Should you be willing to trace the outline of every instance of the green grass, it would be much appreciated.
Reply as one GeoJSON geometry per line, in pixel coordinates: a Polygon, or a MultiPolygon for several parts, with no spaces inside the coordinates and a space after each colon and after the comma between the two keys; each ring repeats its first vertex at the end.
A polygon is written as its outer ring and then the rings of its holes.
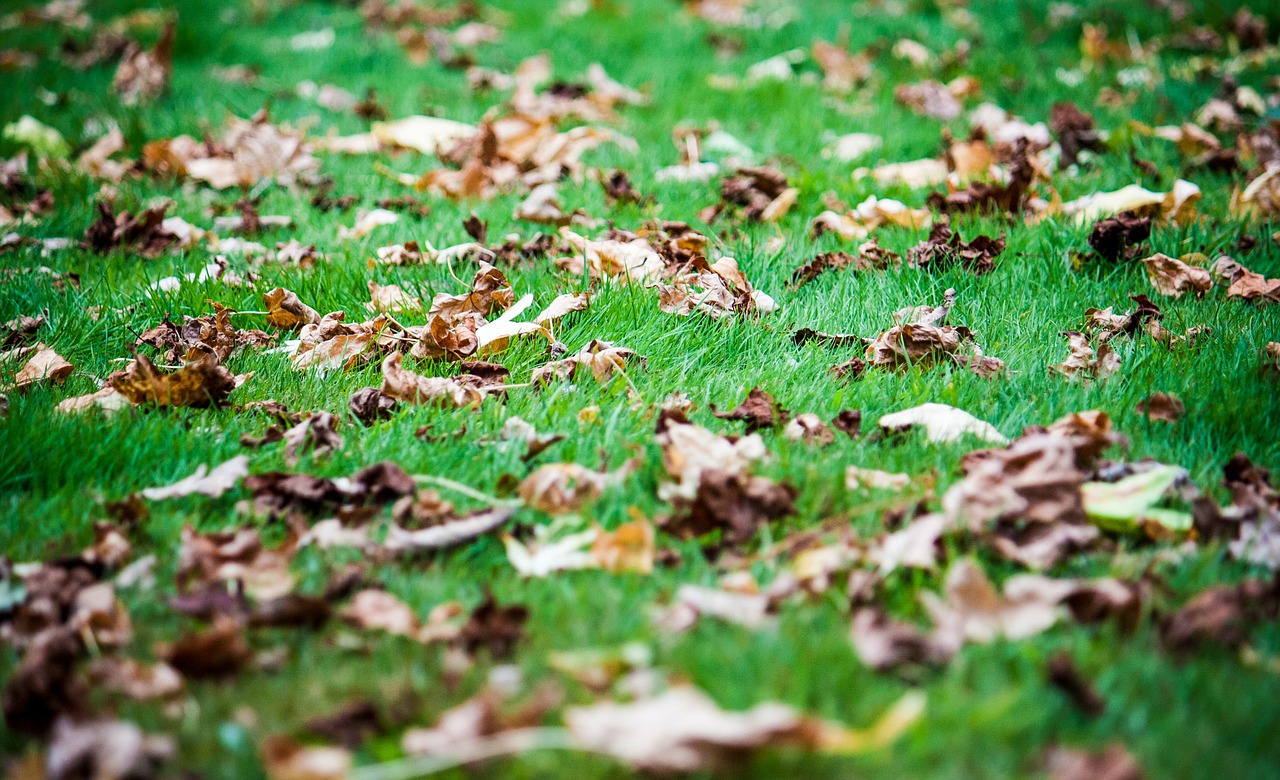
{"type": "MultiPolygon", "coordinates": [[[[1048,30],[1044,3],[973,0],[976,34],[950,27],[933,3],[909,2],[904,16],[889,16],[866,3],[810,2],[782,29],[739,30],[743,53],[720,60],[703,38],[710,27],[669,0],[629,0],[563,21],[545,4],[504,0],[503,41],[478,49],[479,64],[507,72],[528,55],[550,51],[557,78],[574,79],[599,60],[618,81],[650,90],[652,106],[622,109],[617,128],[640,142],[636,155],[605,147],[587,158],[592,165],[624,168],[657,205],[609,208],[595,183],[561,186],[562,203],[631,228],[650,217],[691,221],[718,197],[717,184],[659,184],[652,171],[676,161],[673,124],[716,122],[787,173],[801,200],[777,226],[742,225],[723,241],[755,285],[776,297],[781,311],[761,320],[677,318],[661,313],[650,291],[612,288],[567,320],[561,338],[572,350],[597,337],[631,347],[648,360],[628,375],[650,405],[682,390],[695,402],[693,421],[729,433],[738,427],[712,418],[709,406],[732,407],[756,384],[798,413],[862,409],[868,426],[881,414],[929,401],[953,404],[991,422],[1008,435],[1082,409],[1105,409],[1133,442],[1127,456],[1180,464],[1217,497],[1221,463],[1241,449],[1261,465],[1280,469],[1280,385],[1261,371],[1258,350],[1280,336],[1280,307],[1254,308],[1214,292],[1201,301],[1160,299],[1168,328],[1210,325],[1212,334],[1193,349],[1168,350],[1144,338],[1119,342],[1123,371],[1104,383],[1071,384],[1045,371],[1067,353],[1059,331],[1077,329],[1088,306],[1127,308],[1129,295],[1150,290],[1140,264],[1072,266],[1089,228],[1050,221],[1031,227],[963,217],[955,223],[964,236],[1006,230],[1009,244],[994,273],[978,278],[961,271],[827,274],[796,292],[785,285],[796,265],[843,245],[830,235],[811,242],[806,226],[829,189],[851,204],[873,193],[918,205],[926,194],[851,180],[848,166],[821,158],[824,131],[882,134],[886,162],[935,154],[942,123],[917,117],[892,101],[893,85],[923,77],[886,53],[897,37],[912,36],[939,53],[965,37],[974,44],[967,72],[981,79],[985,98],[1032,121],[1045,120],[1054,100],[1075,100],[1118,136],[1130,118],[1156,125],[1186,121],[1217,89],[1217,80],[1166,81],[1122,109],[1094,105],[1099,89],[1116,86],[1116,65],[1101,66],[1072,89],[1055,80],[1055,68],[1077,66],[1080,21],[1101,22],[1145,41],[1173,27],[1144,3],[1083,2],[1078,19],[1048,30]],[[872,371],[853,384],[835,380],[826,369],[852,352],[791,344],[797,326],[875,336],[902,306],[939,302],[948,286],[960,293],[952,321],[972,328],[986,353],[1008,361],[1011,377],[987,382],[961,370],[872,371]],[[872,84],[844,99],[797,80],[723,93],[705,85],[708,73],[741,74],[749,64],[845,29],[854,50],[881,43],[872,84]],[[1183,398],[1188,416],[1176,425],[1149,423],[1133,411],[1136,402],[1157,389],[1183,398]]],[[[970,647],[921,682],[930,702],[922,723],[890,748],[854,759],[772,753],[749,765],[751,776],[1034,777],[1049,744],[1127,744],[1152,777],[1270,777],[1280,757],[1280,677],[1222,650],[1206,649],[1180,663],[1163,654],[1149,619],[1135,635],[1067,623],[1031,640],[970,647]],[[1067,649],[1109,704],[1104,716],[1088,721],[1044,681],[1045,661],[1067,649]]],[[[208,298],[245,311],[262,308],[258,290],[187,284],[176,294],[142,294],[157,279],[203,267],[205,250],[145,261],[121,252],[104,258],[74,249],[40,261],[31,249],[0,255],[0,269],[44,265],[81,274],[81,289],[56,293],[36,274],[0,286],[0,320],[48,310],[43,339],[77,367],[66,386],[15,394],[0,427],[0,551],[12,561],[41,560],[82,550],[109,501],[244,452],[254,472],[284,469],[279,446],[242,451],[238,437],[266,428],[266,416],[232,409],[63,416],[52,407],[119,367],[136,335],[166,316],[206,314],[208,298]],[[93,321],[86,308],[133,308],[93,321]]],[[[365,123],[290,96],[297,81],[333,82],[356,93],[373,86],[393,117],[424,112],[474,122],[502,95],[470,93],[460,71],[410,66],[389,34],[365,32],[356,10],[341,3],[270,3],[255,17],[246,4],[182,2],[171,95],[142,108],[122,107],[110,93],[111,65],[77,74],[50,56],[62,34],[54,28],[0,30],[0,45],[39,52],[36,68],[6,72],[0,124],[28,113],[59,129],[78,150],[94,140],[86,124],[117,121],[135,154],[147,140],[209,129],[270,104],[274,121],[319,119],[315,131],[359,132],[365,123]],[[226,86],[207,78],[210,64],[261,64],[260,86],[226,86]],[[339,31],[332,50],[298,55],[287,49],[289,35],[326,26],[339,31]],[[38,101],[40,88],[59,94],[56,108],[38,101]]],[[[656,635],[647,613],[683,583],[713,584],[719,572],[689,543],[659,536],[684,562],[646,577],[574,571],[527,582],[514,573],[496,537],[439,556],[377,567],[370,576],[423,614],[444,600],[478,603],[484,588],[531,609],[528,638],[515,657],[530,682],[561,677],[547,666],[550,652],[639,641],[652,646],[658,667],[696,682],[727,708],[774,699],[853,725],[867,724],[912,685],[862,666],[848,642],[849,616],[838,587],[818,602],[788,604],[776,629],[757,632],[707,621],[676,639],[656,635]]],[[[263,631],[250,636],[255,649],[284,648],[289,659],[278,672],[249,671],[225,684],[193,683],[181,718],[156,706],[112,701],[112,711],[178,740],[177,766],[210,778],[261,777],[256,742],[264,734],[286,732],[358,695],[389,703],[411,692],[422,725],[478,690],[491,664],[483,662],[455,688],[444,685],[440,648],[364,635],[351,647],[349,630],[333,624],[319,633],[263,631]],[[255,712],[255,727],[238,726],[246,707],[255,712]]],[[[626,520],[631,506],[650,518],[669,509],[654,494],[661,472],[651,410],[636,410],[622,380],[518,391],[475,412],[411,407],[368,429],[344,424],[345,448],[324,460],[303,459],[296,470],[336,477],[382,459],[491,491],[503,474],[525,475],[518,451],[476,446],[514,414],[564,439],[535,462],[620,463],[639,450],[646,465],[587,511],[607,528],[626,520]],[[412,433],[426,424],[467,435],[426,444],[412,433]],[[600,407],[599,422],[583,426],[576,414],[590,403],[600,407]]],[[[329,253],[330,263],[305,272],[265,267],[259,290],[284,285],[318,310],[362,314],[367,278],[415,286],[425,297],[459,287],[440,266],[369,270],[365,261],[379,245],[413,238],[442,246],[466,240],[461,221],[471,209],[489,221],[490,237],[538,227],[510,219],[518,195],[462,204],[431,198],[431,216],[405,219],[360,241],[338,242],[336,224],[351,224],[355,211],[322,213],[288,190],[265,190],[260,212],[293,216],[296,237],[329,253]]],[[[820,451],[765,432],[772,458],[758,472],[799,488],[798,515],[770,528],[772,539],[844,513],[865,538],[882,529],[878,512],[842,486],[846,465],[937,475],[939,494],[959,476],[959,458],[975,445],[845,438],[820,451]]],[[[1241,224],[1227,216],[1231,177],[1190,170],[1167,142],[1134,136],[1134,151],[1159,166],[1160,181],[1140,178],[1123,145],[1053,182],[1065,199],[1138,181],[1158,190],[1185,175],[1204,189],[1200,225],[1158,228],[1149,244],[1165,254],[1227,252],[1256,272],[1280,276],[1274,224],[1241,224]],[[1247,255],[1233,249],[1245,233],[1261,240],[1247,255]]],[[[157,591],[123,594],[136,628],[126,654],[145,659],[191,625],[166,607],[180,528],[223,529],[240,523],[240,489],[222,498],[159,502],[133,540],[136,552],[159,555],[157,591]]],[[[351,391],[380,382],[376,365],[319,379],[294,373],[281,356],[244,353],[228,362],[234,373],[257,372],[232,400],[278,399],[294,410],[344,411],[351,391]]],[[[1153,564],[1170,591],[1156,605],[1167,611],[1201,588],[1251,574],[1216,546],[1203,546],[1180,564],[1153,564]]],[[[97,182],[51,173],[38,179],[56,195],[56,212],[23,234],[79,237],[92,220],[97,182]]],[[[174,215],[208,226],[207,208],[240,195],[141,179],[120,184],[119,207],[134,209],[157,195],[175,199],[174,215]]],[[[625,771],[599,758],[534,753],[480,768],[481,777],[615,776],[625,771]]],[[[370,158],[323,157],[322,172],[367,206],[406,190],[372,170],[370,158]]],[[[1118,552],[1077,558],[1053,573],[1139,575],[1161,548],[1122,540],[1118,552]]],[[[507,271],[517,293],[533,292],[540,304],[583,284],[541,262],[507,271]]],[[[915,593],[940,587],[941,575],[896,574],[886,588],[896,612],[916,614],[915,593]]],[[[306,551],[295,562],[301,590],[316,589],[349,554],[306,551]]],[[[531,341],[500,356],[517,382],[547,358],[531,341]]],[[[1220,28],[1239,3],[1193,4],[1192,21],[1220,28]]],[[[1249,642],[1265,659],[1280,656],[1280,629],[1268,624],[1249,642]]],[[[393,758],[399,740],[395,733],[365,746],[359,764],[393,758]]],[[[406,154],[379,158],[398,171],[426,171],[435,161],[406,154]]],[[[887,229],[879,241],[904,254],[921,236],[887,229]]],[[[105,1],[91,6],[98,21],[148,5],[105,1]]],[[[26,750],[20,737],[0,731],[0,755],[26,750]]],[[[0,677],[8,678],[19,655],[0,648],[0,677]]],[[[1154,61],[1164,73],[1183,56],[1168,51],[1154,61]]],[[[523,509],[517,522],[543,524],[547,517],[523,509]]],[[[1239,79],[1262,89],[1264,73],[1254,69],[1239,79]]],[[[449,365],[417,364],[420,373],[449,373],[449,365]]],[[[590,696],[564,679],[573,702],[590,696]]],[[[0,158],[18,150],[0,141],[0,158]]]]}

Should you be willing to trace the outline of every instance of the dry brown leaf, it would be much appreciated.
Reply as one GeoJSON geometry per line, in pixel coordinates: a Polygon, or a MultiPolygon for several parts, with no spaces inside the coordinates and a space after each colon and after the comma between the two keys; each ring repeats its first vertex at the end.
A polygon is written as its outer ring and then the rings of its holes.
{"type": "Polygon", "coordinates": [[[1184,292],[1192,292],[1199,298],[1209,291],[1213,284],[1210,273],[1207,269],[1189,264],[1180,259],[1173,258],[1158,253],[1143,260],[1152,286],[1162,295],[1180,298],[1184,292]]]}
{"type": "Polygon", "coordinates": [[[1096,349],[1090,344],[1089,337],[1082,333],[1071,331],[1063,334],[1068,340],[1069,356],[1063,363],[1049,365],[1050,370],[1072,379],[1103,379],[1118,372],[1120,368],[1120,357],[1105,340],[1096,349]]]}
{"type": "Polygon", "coordinates": [[[196,493],[210,497],[218,497],[233,489],[242,478],[248,475],[248,458],[244,456],[237,456],[218,465],[211,470],[204,464],[199,465],[192,475],[170,485],[162,487],[145,488],[141,492],[142,496],[150,500],[161,500],[188,496],[196,493]]]}
{"type": "Polygon", "coordinates": [[[313,157],[303,135],[292,130],[270,124],[266,111],[262,111],[249,120],[231,118],[220,142],[213,144],[204,144],[186,135],[147,144],[143,151],[143,164],[154,172],[167,175],[184,176],[203,181],[216,189],[239,187],[251,188],[267,178],[286,186],[293,186],[312,176],[319,167],[319,161],[313,157]]]}
{"type": "Polygon", "coordinates": [[[353,754],[346,748],[321,745],[300,745],[289,736],[271,735],[264,740],[260,750],[264,768],[269,780],[347,780],[353,764],[353,754]]]}
{"type": "Polygon", "coordinates": [[[113,87],[124,105],[131,106],[150,100],[168,91],[171,74],[171,66],[176,22],[171,19],[166,24],[153,50],[145,50],[132,41],[126,49],[118,66],[113,81],[113,87]]]}
{"type": "Polygon", "coordinates": [[[539,384],[557,380],[564,381],[573,380],[588,371],[597,382],[602,383],[607,381],[617,372],[624,372],[628,361],[636,356],[633,350],[622,347],[617,347],[607,342],[593,340],[576,353],[561,360],[551,362],[538,367],[533,370],[531,381],[539,384]]]}
{"type": "Polygon", "coordinates": [[[301,301],[294,292],[278,287],[263,294],[264,303],[268,311],[267,321],[270,326],[285,329],[296,329],[308,324],[318,324],[321,318],[317,311],[301,301]]]}
{"type": "Polygon", "coordinates": [[[927,403],[916,407],[881,416],[878,422],[879,427],[887,432],[894,432],[920,426],[925,429],[927,439],[934,443],[946,443],[959,440],[967,436],[973,436],[981,440],[1002,444],[1008,440],[989,423],[981,420],[964,411],[944,404],[927,403]]]}
{"type": "Polygon", "coordinates": [[[633,471],[636,465],[632,460],[613,472],[594,471],[576,463],[544,464],[520,482],[516,493],[527,507],[554,515],[577,512],[586,504],[598,498],[608,487],[619,484],[633,471]]]}
{"type": "Polygon", "coordinates": [[[14,388],[20,391],[25,390],[39,383],[61,384],[74,372],[74,367],[43,342],[34,345],[34,353],[28,361],[16,374],[14,380],[14,388]]]}
{"type": "Polygon", "coordinates": [[[744,474],[751,464],[766,457],[767,451],[758,434],[751,434],[731,440],[699,426],[684,423],[670,422],[656,437],[663,450],[663,461],[666,472],[678,481],[673,485],[663,485],[659,490],[660,497],[667,499],[677,496],[689,499],[694,498],[705,471],[717,471],[735,475],[744,474]]]}
{"type": "MultiPolygon", "coordinates": [[[[848,212],[824,211],[810,222],[810,232],[815,237],[827,232],[832,232],[847,240],[858,240],[867,238],[873,230],[884,225],[916,229],[928,228],[932,222],[932,214],[928,208],[913,209],[896,200],[871,196],[848,212]]],[[[945,165],[942,172],[945,178],[945,165]]]]}
{"type": "Polygon", "coordinates": [[[382,365],[383,382],[380,392],[395,399],[417,405],[435,405],[450,408],[476,408],[483,402],[484,394],[474,387],[462,384],[456,379],[445,377],[424,377],[402,367],[403,355],[395,351],[384,359],[382,365]]]}
{"type": "Polygon", "coordinates": [[[1136,405],[1135,412],[1153,421],[1176,422],[1185,414],[1185,407],[1182,401],[1176,395],[1158,392],[1150,395],[1136,405]]]}
{"type": "Polygon", "coordinates": [[[408,293],[397,284],[381,285],[370,279],[367,284],[372,301],[365,303],[365,308],[371,312],[378,313],[396,313],[408,311],[418,311],[423,308],[421,299],[408,293]]]}
{"type": "Polygon", "coordinates": [[[112,374],[107,380],[109,385],[134,405],[153,405],[161,407],[202,407],[210,405],[219,406],[224,404],[229,394],[237,385],[236,378],[211,354],[170,374],[161,373],[144,355],[138,355],[126,369],[112,374]]]}
{"type": "Polygon", "coordinates": [[[909,693],[868,729],[857,731],[801,714],[783,704],[768,701],[744,712],[727,712],[695,687],[680,686],[648,699],[626,704],[604,701],[593,705],[567,708],[564,721],[577,742],[587,749],[613,756],[635,770],[659,772],[690,772],[731,768],[759,749],[788,746],[833,753],[853,753],[877,749],[892,742],[923,716],[924,696],[909,693]]]}

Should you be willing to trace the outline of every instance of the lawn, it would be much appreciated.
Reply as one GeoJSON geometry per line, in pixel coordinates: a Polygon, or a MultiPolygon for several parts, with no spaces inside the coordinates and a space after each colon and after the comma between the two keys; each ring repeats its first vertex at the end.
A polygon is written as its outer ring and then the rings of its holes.
{"type": "MultiPolygon", "coordinates": [[[[1276,200],[1245,210],[1239,193],[1280,155],[1280,9],[1257,3],[1252,28],[1237,17],[1241,2],[750,2],[742,19],[707,20],[695,11],[734,3],[623,0],[441,4],[431,20],[370,22],[379,5],[344,2],[100,2],[38,19],[35,4],[12,0],[0,8],[0,127],[30,116],[64,141],[5,131],[0,159],[28,155],[25,175],[4,174],[0,260],[0,322],[43,315],[34,335],[5,331],[0,376],[0,676],[6,686],[0,753],[17,777],[126,776],[57,769],[69,746],[33,714],[48,709],[101,740],[103,721],[122,720],[170,741],[157,777],[389,778],[412,733],[468,701],[488,709],[482,723],[457,726],[418,768],[461,777],[621,776],[662,765],[681,733],[681,715],[627,723],[611,747],[523,750],[450,770],[438,768],[516,728],[562,746],[567,711],[589,721],[596,703],[695,686],[729,712],[772,701],[862,734],[893,707],[924,706],[886,739],[838,747],[808,732],[690,740],[695,774],[721,759],[733,777],[1102,777],[1100,768],[1072,771],[1056,748],[1094,753],[1119,744],[1150,778],[1273,778],[1280,758],[1280,592],[1265,589],[1279,563],[1280,499],[1264,480],[1224,486],[1224,468],[1235,452],[1274,472],[1280,461],[1280,342],[1280,226],[1276,200]],[[474,125],[513,113],[509,73],[543,53],[554,73],[529,97],[539,106],[570,102],[550,128],[596,127],[620,137],[564,163],[556,218],[589,239],[673,220],[706,237],[698,281],[663,270],[637,281],[597,272],[548,225],[515,216],[542,169],[458,197],[411,181],[459,163],[387,143],[357,155],[322,148],[382,121],[425,115],[474,125]],[[797,287],[792,273],[824,252],[858,253],[867,239],[811,229],[821,211],[847,212],[873,195],[920,209],[948,184],[880,180],[854,170],[933,157],[972,134],[972,111],[987,102],[1036,126],[1069,101],[1091,116],[1101,134],[1073,165],[1059,166],[1061,129],[1034,150],[1033,197],[972,211],[933,200],[928,219],[1007,242],[990,269],[961,261],[914,262],[929,231],[917,221],[867,228],[902,263],[884,269],[832,268],[797,287]],[[1164,463],[1185,469],[1178,483],[1045,566],[1031,569],[998,552],[1018,508],[967,527],[942,500],[956,485],[979,484],[975,504],[1011,483],[1012,464],[983,490],[967,453],[1003,445],[971,435],[934,443],[921,430],[880,430],[880,416],[928,403],[947,404],[989,423],[1015,446],[1067,446],[1077,460],[1049,475],[1076,508],[1091,487],[1164,463]],[[586,306],[484,355],[510,375],[474,390],[477,404],[413,403],[413,392],[366,425],[348,409],[357,389],[384,386],[384,356],[403,350],[403,367],[428,378],[463,375],[457,350],[408,355],[434,296],[467,294],[483,256],[532,304],[522,322],[562,295],[587,292],[586,306]],[[997,584],[1033,571],[1059,581],[1116,578],[1134,604],[1086,622],[1054,600],[1047,626],[982,636],[974,612],[945,656],[873,665],[850,638],[855,614],[881,611],[937,640],[945,623],[922,602],[975,563],[997,584]],[[234,328],[270,336],[221,356],[240,386],[187,408],[58,409],[144,357],[169,372],[184,360],[139,338],[164,322],[209,315],[228,306],[234,328]],[[145,161],[144,145],[182,135],[214,139],[266,107],[270,122],[310,139],[315,169],[218,189],[194,173],[174,178],[145,161]],[[340,478],[389,461],[455,507],[406,519],[387,499],[317,499],[300,511],[262,512],[272,471],[340,478]],[[135,214],[167,198],[169,215],[206,230],[252,197],[250,213],[292,220],[244,237],[266,246],[266,257],[235,251],[233,231],[152,252],[127,238],[87,239],[102,200],[135,214]],[[312,308],[392,333],[330,372],[295,368],[296,329],[278,328],[263,294],[279,286],[312,308]],[[1117,259],[1102,258],[1089,239],[1107,212],[1073,215],[1072,201],[1134,184],[1165,194],[1185,179],[1202,193],[1187,210],[1144,205],[1151,234],[1117,259]],[[955,290],[946,322],[973,335],[954,355],[928,349],[884,365],[859,343],[796,342],[799,328],[876,339],[903,308],[940,305],[955,290]],[[795,417],[861,411],[861,428],[801,437],[780,418],[755,430],[765,452],[713,496],[708,482],[757,425],[723,417],[756,387],[795,417]],[[1090,349],[1119,363],[1064,376],[1068,331],[1087,331],[1086,309],[1134,310],[1133,295],[1150,295],[1168,332],[1093,333],[1090,349]],[[168,88],[133,102],[113,87],[121,54],[104,29],[152,48],[176,19],[168,88]],[[494,507],[505,522],[444,549],[394,550],[393,534],[494,507]],[[182,689],[134,697],[102,678],[114,657],[180,669],[182,689]],[[731,290],[728,307],[666,305],[722,277],[705,265],[729,256],[772,306],[731,290]],[[714,211],[737,167],[770,166],[796,191],[714,211]],[[249,475],[208,496],[136,497],[242,455],[249,475]],[[1110,416],[1103,461],[1077,438],[1025,431],[1091,409],[1110,416]],[[1183,260],[1207,282],[1178,296],[1162,294],[1141,261],[1158,253],[1183,260]],[[690,626],[671,627],[687,585],[743,593],[728,617],[687,609],[690,626]],[[886,538],[933,513],[948,521],[914,556],[887,566],[886,538]],[[465,220],[485,221],[487,248],[547,235],[549,253],[473,250],[434,264],[430,251],[476,241],[465,220]],[[633,351],[547,383],[538,370],[596,341],[633,351]],[[1223,254],[1276,285],[1252,301],[1206,271],[1223,254]],[[1169,625],[1195,595],[1216,586],[1226,601],[1179,645],[1169,625]],[[73,573],[113,585],[118,605],[80,624],[73,573]],[[575,532],[643,560],[609,564],[588,550],[553,561],[546,546],[575,532]],[[69,373],[13,387],[39,341],[70,363],[69,373]],[[119,174],[87,169],[78,156],[115,127],[122,133],[119,174]],[[260,615],[283,592],[313,596],[304,628],[260,615]],[[962,111],[911,108],[898,88],[933,80],[962,111]],[[682,127],[719,170],[701,181],[669,175],[689,148],[682,127]],[[35,625],[73,643],[65,668],[39,667],[35,625]],[[1103,706],[1093,712],[1051,679],[1065,657],[1103,706]],[[846,86],[814,60],[814,41],[831,42],[854,63],[846,86]],[[298,544],[298,535],[337,516],[358,544],[298,544]],[[1177,396],[1186,409],[1174,422],[1148,417],[1138,405],[1157,392],[1177,396]],[[304,443],[247,441],[328,411],[335,419],[301,431],[304,443]],[[419,299],[375,320],[370,281],[419,299]],[[342,234],[386,198],[399,219],[354,238],[342,234]],[[850,486],[849,466],[911,477],[887,489],[850,486]],[[836,138],[858,132],[881,140],[855,160],[830,153],[836,138]],[[378,263],[378,249],[411,241],[428,250],[422,262],[378,263]],[[1237,555],[1241,525],[1273,535],[1269,554],[1237,555]],[[508,549],[539,546],[552,572],[521,572],[508,549]],[[209,533],[242,530],[264,551],[238,557],[209,533]],[[280,261],[273,248],[293,238],[324,256],[310,263],[280,261]],[[672,454],[709,462],[684,495],[672,454]],[[637,759],[618,746],[667,729],[677,734],[637,759]],[[716,446],[682,453],[671,437],[688,423],[716,446]],[[641,199],[611,198],[600,180],[624,170],[641,199]],[[593,63],[641,96],[618,99],[588,74],[593,63]],[[976,345],[1005,364],[984,377],[963,363],[976,345]],[[810,576],[814,548],[845,554],[823,577],[810,576]],[[314,721],[357,702],[364,711],[334,729],[314,721]],[[32,606],[56,570],[52,616],[32,606]],[[654,533],[638,553],[608,532],[654,533]],[[515,417],[554,440],[536,453],[515,417]],[[107,529],[131,549],[103,563],[107,529]],[[238,649],[190,642],[224,629],[238,649]],[[47,684],[20,702],[32,666],[47,684]],[[860,356],[866,366],[842,377],[830,369],[860,356]],[[769,612],[755,622],[736,613],[747,602],[769,612]],[[386,615],[359,608],[384,592],[386,615]],[[227,81],[229,66],[248,66],[253,77],[227,81]],[[222,278],[196,278],[218,256],[222,278]],[[413,630],[384,629],[411,613],[413,630]],[[249,605],[229,595],[243,578],[249,605]]],[[[1020,153],[990,139],[998,191],[1020,153]]]]}

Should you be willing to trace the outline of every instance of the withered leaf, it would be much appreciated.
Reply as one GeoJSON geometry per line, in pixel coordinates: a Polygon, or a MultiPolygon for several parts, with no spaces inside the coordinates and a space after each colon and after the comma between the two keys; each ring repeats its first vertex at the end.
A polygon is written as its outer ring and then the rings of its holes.
{"type": "Polygon", "coordinates": [[[987,273],[995,269],[995,259],[1005,250],[1005,239],[1003,235],[994,239],[980,234],[967,243],[945,222],[938,222],[932,227],[928,238],[908,251],[908,265],[929,269],[945,267],[956,263],[977,274],[987,273]]]}
{"type": "Polygon", "coordinates": [[[263,294],[263,299],[268,311],[268,325],[283,329],[297,329],[308,324],[318,324],[321,320],[319,313],[301,301],[296,294],[283,288],[277,287],[263,294]]]}
{"type": "Polygon", "coordinates": [[[1134,411],[1150,420],[1169,422],[1175,422],[1181,418],[1185,412],[1185,405],[1176,395],[1160,392],[1152,394],[1137,404],[1134,411]]]}
{"type": "Polygon", "coordinates": [[[210,354],[169,374],[162,373],[144,355],[138,355],[126,370],[113,373],[107,380],[109,385],[134,405],[153,405],[161,407],[189,407],[222,406],[236,385],[235,377],[221,365],[215,355],[210,354]]]}
{"type": "Polygon", "coordinates": [[[1185,292],[1192,292],[1198,297],[1203,297],[1212,287],[1212,279],[1208,270],[1158,253],[1141,261],[1146,267],[1152,286],[1162,295],[1178,298],[1185,292]]]}
{"type": "Polygon", "coordinates": [[[163,650],[162,655],[165,661],[184,676],[192,678],[223,678],[235,675],[249,663],[253,654],[242,633],[241,627],[236,620],[219,616],[210,628],[200,632],[189,633],[163,650]]]}
{"type": "Polygon", "coordinates": [[[1136,257],[1142,245],[1151,236],[1152,217],[1148,215],[1140,215],[1135,212],[1124,212],[1095,222],[1088,238],[1088,243],[1100,257],[1113,261],[1128,260],[1136,257]]]}
{"type": "Polygon", "coordinates": [[[426,377],[414,373],[402,367],[403,355],[394,351],[384,359],[382,365],[383,381],[381,392],[385,395],[397,400],[416,405],[435,405],[450,408],[474,408],[479,406],[485,395],[474,387],[463,384],[456,379],[445,377],[426,377]]]}
{"type": "Polygon", "coordinates": [[[390,419],[398,406],[398,400],[376,388],[369,387],[360,389],[353,394],[349,400],[348,407],[352,415],[364,425],[372,425],[375,421],[390,419]]]}
{"type": "Polygon", "coordinates": [[[781,407],[770,394],[757,387],[753,387],[746,398],[735,408],[729,411],[716,411],[713,406],[713,414],[719,418],[746,422],[746,433],[753,433],[762,429],[772,429],[780,426],[788,421],[791,415],[790,411],[781,407]]]}
{"type": "Polygon", "coordinates": [[[525,636],[524,627],[530,613],[526,606],[517,604],[499,605],[491,593],[486,592],[485,599],[469,614],[456,639],[456,643],[473,656],[482,649],[487,649],[493,658],[504,658],[510,656],[516,646],[525,636]]]}

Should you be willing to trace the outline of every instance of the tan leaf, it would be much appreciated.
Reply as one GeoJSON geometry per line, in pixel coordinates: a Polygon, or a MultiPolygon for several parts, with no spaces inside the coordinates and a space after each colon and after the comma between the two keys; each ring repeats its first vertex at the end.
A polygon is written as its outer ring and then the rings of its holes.
{"type": "Polygon", "coordinates": [[[989,423],[981,420],[962,410],[944,404],[928,403],[883,416],[877,421],[880,428],[889,432],[920,426],[924,428],[929,442],[944,443],[961,440],[966,436],[972,436],[981,440],[1002,444],[1007,443],[1007,439],[989,423]]]}
{"type": "Polygon", "coordinates": [[[483,400],[483,393],[475,388],[461,384],[455,379],[444,377],[427,377],[416,374],[402,367],[403,354],[394,351],[384,359],[382,365],[383,380],[381,391],[395,399],[418,405],[436,405],[448,408],[477,408],[483,400]]]}
{"type": "Polygon", "coordinates": [[[308,324],[318,324],[321,318],[317,311],[301,301],[296,294],[286,289],[277,287],[263,294],[263,299],[268,311],[267,323],[274,327],[285,329],[296,329],[308,324]]]}
{"type": "Polygon", "coordinates": [[[61,384],[74,371],[74,367],[44,343],[39,343],[34,346],[35,353],[15,376],[14,387],[19,390],[24,390],[38,383],[45,382],[52,384],[61,384]]]}
{"type": "Polygon", "coordinates": [[[421,299],[410,295],[398,285],[381,285],[370,279],[367,283],[371,299],[365,306],[367,310],[377,313],[395,313],[407,311],[417,311],[423,308],[421,299]]]}
{"type": "Polygon", "coordinates": [[[349,777],[353,762],[351,751],[340,747],[316,745],[301,746],[289,736],[274,735],[266,738],[262,744],[261,753],[263,764],[269,780],[344,780],[349,777]]]}
{"type": "Polygon", "coordinates": [[[142,489],[141,494],[149,500],[161,500],[188,496],[196,493],[211,497],[218,497],[233,489],[238,482],[248,474],[248,458],[242,455],[229,459],[210,470],[205,464],[200,464],[192,475],[168,486],[142,489]]]}
{"type": "Polygon", "coordinates": [[[166,407],[200,407],[223,404],[230,393],[237,385],[235,377],[219,363],[215,355],[210,354],[197,362],[191,363],[170,374],[161,373],[144,355],[138,355],[126,370],[111,374],[107,383],[133,404],[166,407]]]}
{"type": "Polygon", "coordinates": [[[1151,284],[1160,294],[1180,298],[1184,292],[1192,292],[1198,297],[1203,297],[1212,287],[1212,279],[1209,271],[1204,268],[1190,265],[1180,260],[1158,253],[1141,261],[1146,267],[1151,284]]]}

